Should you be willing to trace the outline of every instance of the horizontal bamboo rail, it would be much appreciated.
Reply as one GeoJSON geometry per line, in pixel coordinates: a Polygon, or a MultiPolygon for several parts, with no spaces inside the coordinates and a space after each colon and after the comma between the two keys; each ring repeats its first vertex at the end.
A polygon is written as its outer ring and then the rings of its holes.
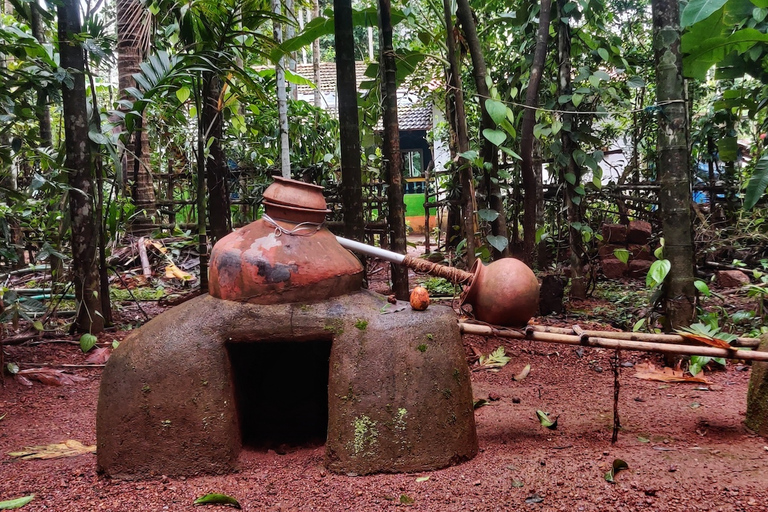
{"type": "MultiPolygon", "coordinates": [[[[617,339],[635,341],[666,343],[672,343],[688,345],[697,343],[680,335],[674,334],[661,334],[636,332],[612,331],[584,330],[577,328],[573,329],[538,325],[527,326],[537,332],[544,332],[560,334],[593,336],[612,339],[617,339]]],[[[739,337],[731,343],[732,346],[739,347],[747,347],[754,348],[758,347],[760,340],[755,338],[747,338],[739,337]]]]}
{"type": "Polygon", "coordinates": [[[640,351],[684,355],[693,355],[768,362],[768,352],[751,350],[723,349],[706,346],[698,346],[642,341],[614,339],[597,336],[591,336],[584,333],[580,335],[570,335],[538,331],[530,325],[523,330],[519,330],[460,322],[459,326],[462,333],[484,336],[491,336],[532,341],[584,346],[599,348],[640,351]]]}

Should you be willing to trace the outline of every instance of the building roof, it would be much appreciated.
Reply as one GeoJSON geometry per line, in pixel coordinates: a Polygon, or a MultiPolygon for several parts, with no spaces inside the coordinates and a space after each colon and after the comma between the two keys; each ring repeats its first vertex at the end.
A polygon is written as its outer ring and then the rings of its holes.
{"type": "MultiPolygon", "coordinates": [[[[320,83],[315,85],[323,92],[331,92],[336,91],[336,67],[335,62],[320,62],[320,83]]],[[[355,63],[355,76],[358,91],[362,82],[370,79],[365,76],[365,71],[368,66],[367,63],[359,61],[355,63]]],[[[296,73],[313,82],[315,81],[314,76],[313,64],[298,64],[296,68],[296,73]]],[[[313,94],[313,88],[306,85],[297,85],[297,90],[299,94],[313,94]]]]}

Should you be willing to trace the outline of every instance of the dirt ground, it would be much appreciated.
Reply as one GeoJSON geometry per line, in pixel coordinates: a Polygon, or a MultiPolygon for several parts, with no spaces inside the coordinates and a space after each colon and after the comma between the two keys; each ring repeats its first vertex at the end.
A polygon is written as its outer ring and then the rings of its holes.
{"type": "MultiPolygon", "coordinates": [[[[363,511],[409,509],[416,511],[554,510],[572,511],[689,510],[768,511],[768,441],[749,432],[742,425],[750,367],[733,361],[724,371],[707,372],[708,385],[690,383],[672,384],[636,379],[634,365],[646,360],[662,364],[656,355],[625,352],[621,354],[619,409],[621,428],[616,445],[612,445],[614,379],[611,364],[614,351],[464,336],[468,360],[502,346],[513,359],[498,371],[476,369],[472,372],[474,396],[489,402],[475,411],[481,452],[472,461],[434,472],[356,477],[333,474],[323,468],[323,446],[292,447],[279,454],[272,450],[245,448],[240,456],[240,471],[231,475],[120,481],[98,476],[94,454],[45,460],[19,460],[7,454],[25,447],[74,440],[95,446],[95,416],[101,368],[72,366],[86,364],[86,357],[75,343],[30,343],[5,347],[6,359],[26,369],[46,365],[82,377],[86,380],[65,386],[23,384],[9,376],[0,390],[0,501],[36,494],[24,511],[171,511],[200,510],[192,501],[212,491],[235,497],[246,511],[363,511]],[[542,427],[535,414],[539,409],[558,419],[556,431],[542,427]],[[625,461],[629,469],[617,473],[613,484],[604,478],[616,458],[625,461]],[[519,382],[512,378],[530,363],[530,374],[519,382]]],[[[124,337],[126,330],[100,336],[104,345],[124,337]]],[[[572,325],[573,320],[533,319],[553,325],[572,325]]],[[[135,313],[126,307],[122,314],[129,317],[135,313]]]]}

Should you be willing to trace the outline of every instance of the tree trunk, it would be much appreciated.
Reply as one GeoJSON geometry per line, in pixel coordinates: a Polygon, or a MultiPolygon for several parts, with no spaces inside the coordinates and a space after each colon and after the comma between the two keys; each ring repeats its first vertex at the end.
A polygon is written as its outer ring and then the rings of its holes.
{"type": "MultiPolygon", "coordinates": [[[[137,214],[131,219],[131,229],[134,233],[142,234],[152,230],[153,218],[156,210],[155,197],[149,157],[149,144],[146,130],[140,129],[134,132],[124,152],[124,176],[132,176],[133,182],[131,193],[137,214]]],[[[146,29],[145,9],[139,0],[117,0],[116,7],[117,22],[118,84],[122,96],[127,87],[137,87],[132,75],[141,71],[139,65],[143,59],[145,50],[141,41],[142,32],[146,29]]],[[[142,121],[139,125],[144,126],[142,121]]]]}
{"type": "MultiPolygon", "coordinates": [[[[452,99],[454,116],[451,120],[456,132],[456,146],[460,155],[469,150],[469,144],[466,123],[466,117],[461,82],[461,77],[455,39],[454,28],[450,0],[443,0],[449,66],[448,87],[448,96],[452,99]]],[[[459,161],[460,184],[461,188],[462,224],[463,233],[466,241],[466,253],[467,265],[470,269],[475,261],[476,242],[475,237],[475,214],[476,208],[472,168],[470,162],[460,156],[459,161]]]]}
{"type": "MultiPolygon", "coordinates": [[[[50,110],[48,103],[48,97],[44,90],[37,93],[36,115],[39,126],[39,135],[41,147],[52,147],[52,134],[50,110]]],[[[43,20],[40,13],[41,8],[37,3],[33,2],[30,6],[31,27],[33,35],[41,45],[45,43],[43,20]]]]}
{"type": "Polygon", "coordinates": [[[338,94],[337,100],[340,128],[341,158],[341,190],[345,237],[363,242],[364,234],[364,225],[362,187],[361,148],[360,144],[354,47],[352,9],[350,0],[334,0],[334,12],[337,86],[338,94]]]}
{"type": "MultiPolygon", "coordinates": [[[[314,91],[314,106],[321,109],[323,105],[322,96],[319,84],[321,83],[320,68],[320,42],[319,38],[313,41],[312,48],[313,70],[313,77],[315,84],[318,84],[314,91]]],[[[319,18],[319,0],[312,0],[312,13],[313,19],[319,18]]]]}
{"type": "MultiPolygon", "coordinates": [[[[285,38],[288,40],[292,39],[295,35],[295,27],[292,21],[297,19],[294,3],[294,0],[285,0],[285,4],[286,16],[289,18],[290,22],[286,24],[285,31],[285,38]]],[[[291,72],[295,73],[297,69],[297,56],[296,52],[292,52],[288,59],[288,68],[291,72]]],[[[290,95],[291,99],[298,100],[298,88],[293,84],[288,84],[291,93],[290,95]]]]}
{"type": "Polygon", "coordinates": [[[204,140],[206,144],[210,141],[208,156],[205,161],[205,172],[209,197],[208,202],[211,244],[214,244],[231,231],[231,218],[228,181],[229,173],[222,145],[223,129],[222,115],[219,109],[219,100],[221,93],[221,82],[218,76],[206,72],[203,90],[203,107],[201,121],[204,131],[204,140]]]}
{"type": "MultiPolygon", "coordinates": [[[[562,126],[561,133],[562,153],[568,161],[561,171],[561,178],[565,186],[565,207],[567,212],[570,256],[570,270],[571,286],[569,296],[573,299],[586,299],[586,284],[583,268],[584,263],[583,253],[582,232],[573,226],[581,222],[580,202],[582,197],[574,190],[581,183],[581,170],[573,158],[574,152],[578,147],[572,136],[577,130],[578,121],[573,112],[573,104],[569,101],[563,107],[568,112],[562,114],[562,126]],[[572,180],[565,179],[568,175],[573,176],[572,180]]],[[[558,68],[558,96],[571,95],[572,91],[571,80],[571,34],[570,25],[564,11],[567,0],[557,0],[558,68]]]]}
{"type": "Polygon", "coordinates": [[[664,303],[668,330],[688,326],[695,318],[694,259],[691,210],[691,188],[688,163],[687,120],[685,109],[680,43],[679,6],[677,0],[652,0],[654,52],[657,84],[657,104],[662,106],[658,119],[659,124],[658,141],[658,167],[660,187],[659,200],[665,244],[664,253],[672,266],[665,282],[664,303]]]}
{"type": "Polygon", "coordinates": [[[72,0],[63,0],[57,7],[58,21],[58,36],[61,67],[71,73],[74,82],[72,89],[62,84],[62,94],[66,157],[65,164],[69,174],[69,186],[74,190],[68,195],[71,220],[73,282],[77,303],[77,313],[73,326],[74,330],[96,334],[103,330],[104,325],[99,294],[100,286],[97,257],[98,231],[94,208],[94,188],[89,150],[88,125],[84,68],[84,53],[76,38],[81,32],[81,24],[79,14],[79,2],[72,0]]]}
{"type": "Polygon", "coordinates": [[[540,206],[537,201],[537,180],[533,165],[533,130],[535,122],[535,111],[542,72],[546,57],[551,7],[551,0],[541,0],[539,23],[533,60],[531,67],[529,82],[526,91],[525,105],[529,108],[524,109],[521,131],[521,170],[524,194],[523,245],[524,260],[529,266],[534,263],[536,223],[536,211],[540,206]]]}
{"type": "MultiPolygon", "coordinates": [[[[280,163],[282,178],[291,179],[289,136],[288,134],[287,99],[285,73],[285,57],[281,57],[276,66],[276,80],[278,107],[280,144],[280,163]]],[[[273,21],[273,34],[276,45],[281,44],[283,40],[282,33],[282,26],[279,20],[273,21]]],[[[281,15],[282,4],[280,0],[272,0],[272,6],[273,12],[277,15],[281,15]]]]}
{"type": "MultiPolygon", "coordinates": [[[[385,169],[388,185],[388,219],[391,241],[390,250],[400,254],[406,254],[407,248],[402,176],[402,154],[400,150],[397,98],[396,69],[396,58],[392,40],[391,5],[390,0],[378,0],[379,12],[380,62],[382,73],[381,88],[382,88],[384,144],[383,148],[385,169]]],[[[408,268],[403,265],[390,263],[390,272],[392,280],[392,291],[399,300],[409,300],[408,268]]]]}
{"type": "MultiPolygon", "coordinates": [[[[457,17],[463,29],[472,61],[474,70],[473,75],[481,106],[481,132],[486,129],[492,130],[496,129],[496,125],[485,107],[486,100],[490,98],[490,91],[486,82],[487,70],[472,11],[467,0],[458,0],[457,17]]],[[[493,236],[502,237],[506,240],[507,244],[501,252],[493,247],[493,259],[509,256],[509,238],[506,221],[506,213],[500,191],[498,176],[498,148],[491,142],[483,136],[482,156],[485,164],[490,164],[490,170],[484,170],[483,186],[490,210],[494,210],[499,214],[497,218],[491,222],[491,232],[493,236]]]]}

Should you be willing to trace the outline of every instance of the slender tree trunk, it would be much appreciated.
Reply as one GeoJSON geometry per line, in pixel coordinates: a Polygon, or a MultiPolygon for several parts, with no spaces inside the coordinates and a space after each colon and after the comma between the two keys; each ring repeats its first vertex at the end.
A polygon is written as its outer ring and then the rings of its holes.
{"type": "MultiPolygon", "coordinates": [[[[313,76],[314,82],[318,85],[314,90],[314,106],[318,108],[323,108],[322,94],[319,86],[321,82],[320,69],[320,39],[315,39],[312,44],[313,76]]],[[[312,13],[313,19],[319,18],[319,0],[312,0],[312,13]]]]}
{"type": "MultiPolygon", "coordinates": [[[[448,87],[448,95],[452,100],[455,116],[452,121],[456,132],[456,144],[460,155],[469,150],[469,143],[466,124],[466,117],[461,82],[461,77],[454,33],[454,26],[450,0],[443,0],[449,66],[448,87]]],[[[470,162],[459,156],[462,215],[462,227],[466,242],[466,252],[467,266],[471,268],[475,261],[476,242],[475,237],[475,216],[476,208],[472,168],[470,162]]]]}
{"type": "MultiPolygon", "coordinates": [[[[379,15],[380,59],[382,74],[381,82],[383,106],[384,156],[385,170],[388,180],[388,204],[389,214],[388,219],[391,241],[390,250],[400,254],[406,254],[407,248],[402,176],[402,154],[400,150],[397,98],[396,69],[396,58],[392,40],[391,5],[390,0],[379,0],[378,5],[379,15]]],[[[393,292],[398,299],[407,301],[409,294],[408,271],[406,266],[390,263],[393,292]]]]}
{"type": "MultiPolygon", "coordinates": [[[[285,73],[285,58],[282,56],[276,66],[276,81],[278,105],[280,145],[280,164],[282,177],[290,179],[291,175],[289,138],[288,133],[287,100],[285,73]]],[[[283,41],[282,32],[282,26],[279,20],[273,21],[273,34],[275,42],[278,46],[283,41]]],[[[273,12],[279,16],[282,12],[281,0],[272,0],[272,6],[273,12]]]]}
{"type": "MultiPolygon", "coordinates": [[[[39,135],[42,147],[52,147],[52,133],[50,111],[48,104],[48,97],[45,91],[39,91],[37,95],[36,114],[39,126],[39,135]]],[[[31,28],[33,35],[41,45],[45,43],[43,20],[40,13],[41,8],[35,1],[30,4],[30,12],[32,24],[31,28]]]]}
{"type": "Polygon", "coordinates": [[[549,31],[551,4],[551,0],[541,0],[541,4],[539,16],[539,25],[536,38],[536,44],[525,100],[526,109],[524,110],[521,131],[521,156],[522,160],[521,169],[524,193],[523,246],[524,259],[530,266],[534,262],[537,207],[537,180],[533,165],[533,130],[535,122],[535,110],[543,67],[545,62],[549,31]]]}
{"type": "MultiPolygon", "coordinates": [[[[486,100],[490,98],[490,91],[486,82],[487,70],[472,11],[467,0],[458,0],[457,17],[462,26],[469,49],[474,71],[473,75],[481,106],[481,132],[486,129],[492,130],[496,129],[496,125],[485,107],[486,100]]],[[[506,221],[507,216],[501,194],[498,177],[498,148],[490,140],[483,138],[482,156],[485,163],[490,165],[490,170],[484,170],[483,188],[488,201],[489,208],[496,211],[499,215],[491,224],[491,232],[493,236],[503,237],[508,243],[501,252],[493,248],[494,259],[510,256],[509,239],[506,221]]]]}
{"type": "Polygon", "coordinates": [[[104,321],[101,310],[100,287],[97,256],[98,230],[94,207],[94,187],[89,150],[88,125],[84,68],[84,53],[75,36],[81,33],[79,3],[75,0],[64,0],[57,6],[58,20],[58,36],[61,67],[71,73],[74,83],[72,88],[62,85],[63,114],[65,130],[66,167],[69,173],[69,185],[73,190],[69,193],[73,262],[73,281],[78,308],[73,329],[94,334],[103,331],[104,321]]]}
{"type": "MultiPolygon", "coordinates": [[[[571,279],[570,298],[582,300],[586,298],[586,282],[584,276],[583,266],[582,233],[573,226],[581,222],[580,202],[581,198],[575,190],[581,180],[581,170],[574,160],[573,155],[578,146],[571,135],[577,131],[577,120],[573,112],[573,104],[569,102],[565,104],[566,113],[562,114],[562,126],[561,135],[562,153],[567,160],[567,164],[561,169],[562,182],[565,183],[565,207],[567,212],[570,256],[570,275],[571,279]]],[[[557,0],[558,68],[558,96],[570,95],[572,91],[571,80],[571,28],[564,11],[567,0],[557,0]]]]}
{"type": "Polygon", "coordinates": [[[362,187],[361,151],[359,132],[359,120],[358,116],[352,11],[350,0],[334,0],[334,12],[337,84],[341,150],[341,167],[342,171],[341,186],[342,204],[344,219],[344,233],[346,237],[360,241],[364,239],[364,225],[362,187]]]}
{"type": "MultiPolygon", "coordinates": [[[[294,5],[294,0],[285,0],[285,4],[286,16],[289,18],[290,22],[286,24],[285,31],[285,38],[289,40],[295,36],[295,27],[293,22],[298,19],[296,13],[294,5]]],[[[288,69],[293,73],[295,73],[297,69],[297,56],[296,52],[292,52],[288,59],[288,69]]],[[[298,89],[293,84],[289,84],[290,90],[290,97],[294,100],[298,100],[298,89]]]]}
{"type": "MultiPolygon", "coordinates": [[[[208,265],[210,255],[208,249],[208,238],[206,218],[206,181],[205,148],[206,135],[202,116],[205,106],[204,87],[194,87],[196,111],[202,114],[198,117],[196,159],[196,199],[198,242],[198,251],[200,259],[200,291],[204,293],[208,291],[208,265]]],[[[196,79],[197,84],[204,85],[205,81],[203,73],[199,73],[196,79]]]]}
{"type": "Polygon", "coordinates": [[[652,0],[653,24],[653,40],[657,85],[657,104],[662,107],[658,119],[659,124],[658,145],[658,164],[660,187],[659,200],[665,244],[664,253],[672,265],[664,285],[665,289],[664,302],[666,313],[666,329],[674,329],[690,325],[695,316],[694,260],[691,209],[691,187],[689,173],[687,136],[688,132],[684,95],[684,83],[682,73],[682,57],[680,49],[679,3],[675,0],[652,0]]]}
{"type": "MultiPolygon", "coordinates": [[[[132,134],[132,138],[124,152],[124,176],[132,175],[133,181],[131,193],[137,213],[131,221],[131,229],[134,233],[141,234],[152,230],[153,221],[151,217],[155,214],[156,209],[154,189],[149,158],[149,143],[146,130],[141,128],[132,134]]],[[[118,82],[120,93],[124,97],[124,90],[129,87],[136,87],[133,74],[140,72],[140,64],[143,59],[144,53],[140,36],[145,27],[146,19],[145,9],[140,0],[117,0],[116,6],[117,22],[118,82]]]]}
{"type": "Polygon", "coordinates": [[[204,79],[203,98],[204,102],[201,119],[205,135],[204,140],[207,145],[209,141],[208,156],[205,161],[205,172],[209,197],[208,203],[211,243],[215,243],[231,231],[231,218],[228,181],[229,173],[222,145],[223,129],[222,115],[219,106],[219,100],[221,93],[221,82],[218,76],[207,72],[204,79]]]}

